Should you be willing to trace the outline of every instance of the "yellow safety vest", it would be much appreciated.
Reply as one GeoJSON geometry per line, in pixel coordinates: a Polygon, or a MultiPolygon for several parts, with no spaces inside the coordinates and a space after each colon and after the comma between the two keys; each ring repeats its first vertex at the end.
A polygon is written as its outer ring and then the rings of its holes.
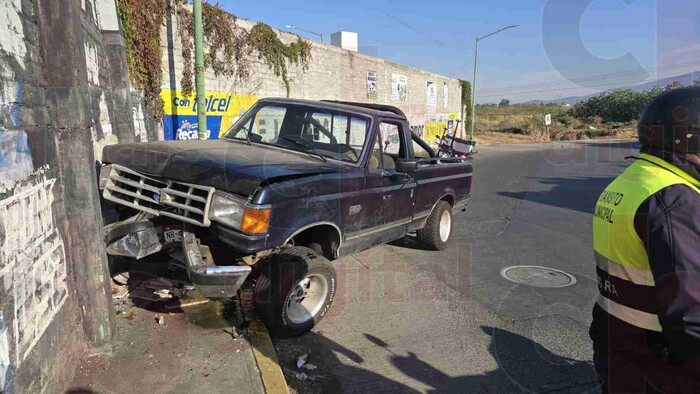
{"type": "Polygon", "coordinates": [[[598,200],[594,211],[593,230],[599,292],[598,305],[611,315],[637,327],[658,332],[662,331],[657,314],[656,303],[655,283],[645,246],[635,230],[634,218],[640,206],[652,195],[669,186],[680,184],[688,186],[700,194],[700,182],[672,164],[651,155],[643,154],[606,188],[598,200]]]}

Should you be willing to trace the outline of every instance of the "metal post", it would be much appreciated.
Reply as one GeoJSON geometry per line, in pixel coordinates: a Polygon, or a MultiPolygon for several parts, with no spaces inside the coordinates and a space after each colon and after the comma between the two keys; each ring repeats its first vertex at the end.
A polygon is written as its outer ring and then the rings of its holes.
{"type": "Polygon", "coordinates": [[[195,64],[196,82],[196,90],[198,129],[198,135],[200,140],[207,139],[206,108],[205,100],[206,94],[205,88],[204,69],[203,31],[202,14],[202,0],[193,0],[194,27],[195,64]]]}
{"type": "Polygon", "coordinates": [[[475,100],[476,82],[477,68],[478,52],[478,48],[479,38],[475,38],[475,50],[474,67],[473,80],[471,90],[472,88],[471,109],[471,115],[470,136],[470,140],[474,140],[475,115],[475,100]]]}

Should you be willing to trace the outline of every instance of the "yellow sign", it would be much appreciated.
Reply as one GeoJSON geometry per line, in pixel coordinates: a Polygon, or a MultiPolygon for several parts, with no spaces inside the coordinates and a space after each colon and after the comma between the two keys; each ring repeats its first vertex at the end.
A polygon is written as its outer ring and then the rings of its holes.
{"type": "MultiPolygon", "coordinates": [[[[163,123],[165,140],[197,139],[197,101],[194,93],[188,96],[183,95],[180,90],[161,90],[161,97],[165,103],[163,123]]],[[[207,111],[207,131],[210,139],[217,139],[242,115],[259,99],[256,95],[240,94],[224,92],[207,92],[205,100],[207,111]]]]}
{"type": "Polygon", "coordinates": [[[424,136],[426,141],[432,141],[436,139],[440,139],[443,135],[445,128],[449,128],[448,133],[454,133],[455,121],[459,119],[459,113],[448,113],[446,119],[437,122],[425,123],[425,132],[424,136]]]}

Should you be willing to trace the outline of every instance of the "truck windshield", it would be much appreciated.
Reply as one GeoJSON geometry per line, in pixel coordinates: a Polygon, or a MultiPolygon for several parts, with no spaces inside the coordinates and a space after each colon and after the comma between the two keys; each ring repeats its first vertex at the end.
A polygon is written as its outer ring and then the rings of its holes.
{"type": "Polygon", "coordinates": [[[249,140],[251,142],[277,146],[293,150],[313,153],[328,158],[355,163],[359,160],[369,131],[369,119],[361,116],[310,106],[288,104],[269,103],[255,106],[230,128],[223,137],[227,139],[249,140]]]}

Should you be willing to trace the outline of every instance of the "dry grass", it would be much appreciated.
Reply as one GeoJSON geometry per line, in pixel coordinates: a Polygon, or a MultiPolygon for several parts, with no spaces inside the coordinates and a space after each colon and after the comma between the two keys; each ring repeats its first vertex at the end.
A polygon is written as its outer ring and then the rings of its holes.
{"type": "Polygon", "coordinates": [[[534,107],[528,113],[528,107],[519,107],[515,108],[489,108],[482,111],[477,110],[475,139],[482,145],[514,143],[543,142],[569,140],[575,140],[619,138],[633,138],[636,134],[636,123],[604,123],[596,118],[589,123],[553,111],[554,108],[544,109],[552,112],[552,123],[548,128],[544,124],[544,115],[542,108],[534,107]]]}

